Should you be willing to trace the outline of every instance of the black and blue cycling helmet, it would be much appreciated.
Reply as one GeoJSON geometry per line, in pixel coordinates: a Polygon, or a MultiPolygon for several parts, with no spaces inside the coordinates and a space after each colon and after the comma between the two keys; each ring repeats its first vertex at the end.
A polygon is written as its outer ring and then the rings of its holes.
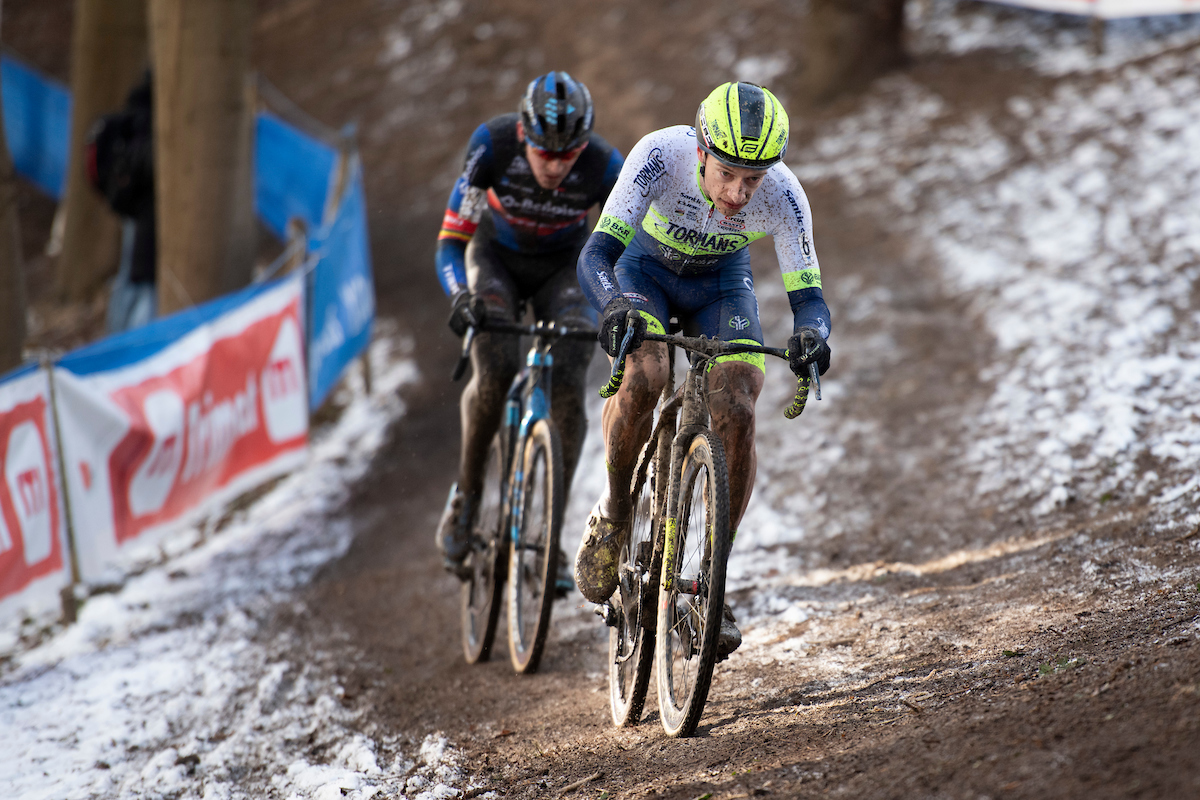
{"type": "Polygon", "coordinates": [[[570,150],[584,143],[593,127],[593,108],[590,94],[586,86],[563,71],[553,71],[530,82],[520,102],[519,110],[526,138],[530,144],[543,150],[559,152],[570,150]]]}

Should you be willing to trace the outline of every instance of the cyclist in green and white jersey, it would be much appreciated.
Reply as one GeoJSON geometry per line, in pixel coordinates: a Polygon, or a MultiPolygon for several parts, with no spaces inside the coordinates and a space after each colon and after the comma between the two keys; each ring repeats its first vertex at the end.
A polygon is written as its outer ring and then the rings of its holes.
{"type": "MultiPolygon", "coordinates": [[[[601,346],[614,357],[626,332],[627,312],[635,309],[635,330],[620,392],[606,403],[602,416],[609,483],[590,515],[575,563],[576,584],[588,600],[603,603],[617,586],[616,559],[630,522],[628,489],[638,454],[651,431],[653,408],[667,377],[668,364],[665,345],[641,340],[646,330],[662,333],[672,315],[679,318],[686,333],[763,344],[747,246],[756,239],[772,235],[793,314],[793,335],[789,340],[789,366],[799,377],[813,361],[823,375],[829,364],[830,313],[822,295],[820,269],[813,242],[810,207],[797,177],[781,162],[789,140],[788,117],[778,99],[766,89],[747,83],[726,83],[714,90],[698,108],[695,127],[675,126],[650,133],[634,147],[625,162],[596,227],[580,255],[576,272],[586,297],[601,314],[601,346]],[[807,333],[817,345],[801,353],[801,335],[807,333]]],[[[709,378],[713,427],[723,439],[730,483],[730,528],[734,534],[747,506],[756,472],[754,408],[765,378],[764,355],[743,354],[720,357],[709,378]]],[[[728,607],[718,652],[722,658],[738,646],[741,638],[728,607]]]]}

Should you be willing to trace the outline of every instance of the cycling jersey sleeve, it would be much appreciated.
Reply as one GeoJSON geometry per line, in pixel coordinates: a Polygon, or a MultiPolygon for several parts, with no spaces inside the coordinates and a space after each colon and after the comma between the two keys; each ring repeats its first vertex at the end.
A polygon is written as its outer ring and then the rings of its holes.
{"type": "Polygon", "coordinates": [[[624,159],[620,152],[613,146],[602,180],[600,195],[598,199],[599,204],[603,207],[616,183],[624,163],[624,159]]]}
{"type": "Polygon", "coordinates": [[[774,233],[776,252],[793,315],[793,331],[803,327],[813,327],[826,339],[831,331],[830,313],[822,294],[820,268],[813,241],[811,226],[811,210],[805,193],[793,173],[783,169],[785,183],[781,195],[788,205],[790,213],[782,215],[781,227],[774,233]]]}
{"type": "Polygon", "coordinates": [[[619,292],[614,266],[629,242],[599,229],[592,233],[581,252],[577,264],[577,277],[587,299],[596,310],[602,312],[606,306],[619,292]]]}
{"type": "Polygon", "coordinates": [[[448,202],[438,239],[435,260],[439,280],[446,294],[452,296],[467,287],[465,268],[465,249],[477,228],[483,211],[487,204],[486,197],[493,151],[490,133],[486,125],[480,125],[469,140],[463,172],[455,183],[448,202]]]}
{"type": "Polygon", "coordinates": [[[662,183],[661,179],[666,173],[660,153],[648,135],[638,142],[620,167],[617,176],[602,210],[598,224],[582,251],[578,260],[577,271],[579,282],[590,304],[600,312],[621,291],[614,270],[617,260],[632,240],[639,224],[646,214],[662,183]]]}

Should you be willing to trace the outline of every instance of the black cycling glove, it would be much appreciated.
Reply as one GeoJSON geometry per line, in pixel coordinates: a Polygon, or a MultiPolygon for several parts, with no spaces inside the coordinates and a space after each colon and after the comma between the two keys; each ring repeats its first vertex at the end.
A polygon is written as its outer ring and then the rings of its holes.
{"type": "Polygon", "coordinates": [[[479,304],[474,302],[472,294],[464,289],[455,294],[452,300],[452,310],[447,323],[456,336],[461,337],[465,334],[468,328],[477,326],[481,320],[479,314],[479,304]]]}
{"type": "MultiPolygon", "coordinates": [[[[624,297],[616,297],[606,305],[603,312],[603,320],[600,327],[599,338],[602,349],[611,357],[616,357],[626,333],[628,312],[633,308],[633,304],[624,297]]],[[[634,318],[634,332],[626,352],[627,354],[638,349],[644,340],[647,325],[645,317],[637,313],[634,318]]]]}
{"type": "Polygon", "coordinates": [[[831,350],[827,342],[816,329],[809,327],[802,327],[791,336],[788,342],[788,362],[790,368],[797,377],[808,377],[808,364],[816,363],[819,375],[824,375],[828,369],[830,362],[831,350]]]}

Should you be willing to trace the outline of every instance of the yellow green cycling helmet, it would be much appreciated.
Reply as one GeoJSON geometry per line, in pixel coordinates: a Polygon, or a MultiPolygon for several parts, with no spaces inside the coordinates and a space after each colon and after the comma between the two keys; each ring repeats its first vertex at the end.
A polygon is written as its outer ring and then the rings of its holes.
{"type": "Polygon", "coordinates": [[[727,165],[755,169],[765,169],[780,161],[785,155],[789,138],[789,123],[787,114],[778,99],[765,88],[746,82],[730,82],[717,87],[698,107],[695,126],[698,144],[706,152],[727,165]]]}

